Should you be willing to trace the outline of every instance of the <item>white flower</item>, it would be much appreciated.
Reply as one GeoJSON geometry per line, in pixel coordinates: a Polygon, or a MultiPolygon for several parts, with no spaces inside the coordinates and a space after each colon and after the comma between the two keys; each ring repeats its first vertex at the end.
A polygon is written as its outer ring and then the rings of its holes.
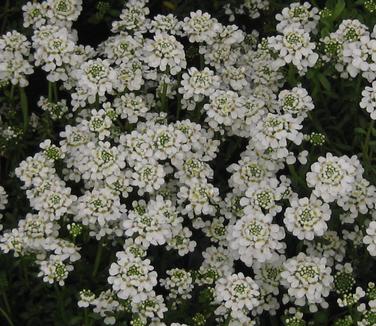
{"type": "Polygon", "coordinates": [[[197,243],[189,238],[193,235],[189,228],[185,227],[184,227],[171,239],[170,239],[167,243],[166,249],[169,250],[173,249],[177,250],[180,256],[184,256],[191,252],[193,252],[197,244],[197,243]]]}
{"type": "Polygon", "coordinates": [[[226,229],[225,220],[222,216],[218,218],[214,218],[213,220],[205,222],[205,226],[203,229],[203,231],[208,238],[213,242],[219,243],[221,244],[225,243],[226,237],[226,229]]]}
{"type": "Polygon", "coordinates": [[[50,19],[52,23],[61,21],[66,22],[72,22],[76,20],[79,16],[81,12],[82,8],[82,0],[47,0],[48,9],[47,14],[48,18],[50,19]]]}
{"type": "Polygon", "coordinates": [[[76,201],[77,197],[71,194],[71,188],[65,186],[65,182],[52,182],[50,185],[46,184],[38,185],[39,191],[37,192],[28,191],[27,194],[30,201],[30,206],[36,210],[40,212],[41,216],[44,216],[45,219],[55,220],[59,220],[63,215],[71,213],[71,208],[72,204],[76,201]],[[43,185],[45,187],[43,190],[43,185]]]}
{"type": "Polygon", "coordinates": [[[368,226],[368,227],[366,230],[366,234],[364,238],[363,239],[364,244],[368,245],[367,246],[367,249],[371,256],[376,256],[376,221],[372,221],[368,226]]]}
{"type": "Polygon", "coordinates": [[[224,83],[228,84],[232,89],[236,91],[240,91],[246,88],[249,84],[246,78],[246,68],[242,66],[240,67],[229,66],[224,69],[222,76],[222,79],[224,83]]]}
{"type": "Polygon", "coordinates": [[[77,304],[78,304],[78,307],[86,308],[87,307],[91,304],[92,304],[95,299],[95,294],[90,290],[84,289],[79,292],[79,298],[80,298],[77,304]]]}
{"type": "Polygon", "coordinates": [[[97,133],[100,140],[104,140],[104,138],[109,136],[110,134],[109,128],[110,129],[112,125],[112,121],[108,115],[107,114],[105,110],[102,109],[98,111],[96,110],[91,110],[91,115],[89,123],[89,130],[97,133]]]}
{"type": "Polygon", "coordinates": [[[193,289],[193,285],[191,273],[183,269],[175,268],[173,269],[167,270],[166,274],[169,276],[165,279],[160,279],[160,283],[165,289],[169,291],[168,297],[172,299],[179,299],[177,300],[186,299],[191,299],[191,292],[193,289]]]}
{"type": "Polygon", "coordinates": [[[325,157],[319,157],[317,162],[311,165],[311,171],[306,174],[307,185],[313,189],[313,193],[318,197],[320,197],[326,202],[332,202],[349,193],[352,189],[355,177],[355,174],[359,172],[358,170],[357,161],[355,157],[351,159],[346,156],[337,157],[332,155],[331,153],[327,153],[325,157]]]}
{"type": "Polygon", "coordinates": [[[286,259],[282,254],[281,256],[276,256],[270,261],[261,263],[256,261],[253,266],[252,265],[255,275],[255,281],[260,287],[265,294],[271,293],[274,295],[279,295],[279,288],[281,280],[281,273],[284,269],[283,264],[286,259]]]}
{"type": "Polygon", "coordinates": [[[116,88],[119,92],[123,92],[127,89],[131,91],[139,90],[144,83],[143,72],[144,68],[141,62],[137,59],[133,59],[132,61],[124,62],[120,64],[117,68],[117,74],[118,72],[116,88]]]}
{"type": "Polygon", "coordinates": [[[371,119],[376,120],[376,81],[372,83],[372,87],[365,87],[365,88],[362,92],[362,98],[360,104],[359,104],[362,109],[366,109],[366,110],[370,115],[371,119]]]}
{"type": "Polygon", "coordinates": [[[53,144],[52,144],[50,139],[45,139],[39,146],[42,150],[43,148],[43,153],[46,157],[47,158],[53,161],[64,158],[66,156],[65,155],[61,149],[57,146],[53,144]]]}
{"type": "Polygon", "coordinates": [[[232,175],[229,180],[229,185],[234,188],[240,191],[244,191],[248,189],[252,184],[258,184],[262,182],[265,178],[272,177],[274,171],[274,164],[270,165],[266,164],[266,160],[258,159],[253,159],[250,157],[246,156],[237,163],[230,165],[227,169],[232,175]]]}
{"type": "Polygon", "coordinates": [[[10,81],[14,85],[18,85],[22,87],[25,87],[29,85],[26,75],[31,75],[34,71],[34,70],[28,61],[18,57],[13,57],[6,54],[2,56],[0,63],[0,81],[10,81]]]}
{"type": "Polygon", "coordinates": [[[73,266],[69,264],[63,262],[60,256],[56,255],[49,255],[48,260],[44,260],[37,262],[39,265],[40,271],[38,274],[39,277],[43,277],[44,282],[52,284],[56,282],[61,286],[65,285],[65,280],[68,276],[69,272],[73,271],[73,266]]]}
{"type": "Polygon", "coordinates": [[[28,85],[28,81],[25,76],[33,73],[33,68],[29,61],[31,61],[30,52],[30,43],[24,35],[12,30],[0,37],[0,81],[9,81],[14,85],[18,85],[24,87],[28,85]]]}
{"type": "Polygon", "coordinates": [[[234,318],[239,317],[243,315],[243,310],[249,311],[252,310],[259,305],[258,295],[260,294],[258,286],[253,279],[241,273],[229,275],[224,278],[220,278],[216,283],[214,297],[215,295],[215,302],[223,306],[231,311],[231,316],[234,318]]]}
{"type": "Polygon", "coordinates": [[[4,55],[8,54],[12,54],[16,57],[22,57],[22,56],[26,57],[30,55],[30,43],[27,39],[26,36],[16,31],[10,31],[0,37],[0,50],[3,56],[4,55]]]}
{"type": "Polygon", "coordinates": [[[130,185],[130,181],[126,175],[121,173],[122,174],[116,175],[112,175],[108,176],[105,180],[105,184],[108,189],[115,195],[120,195],[124,198],[127,198],[129,194],[132,190],[133,189],[130,185]]]}
{"type": "Polygon", "coordinates": [[[62,118],[68,111],[68,107],[65,99],[59,101],[54,103],[48,101],[48,99],[42,96],[41,96],[37,104],[42,110],[48,112],[52,120],[58,120],[62,118]]]}
{"type": "Polygon", "coordinates": [[[92,232],[98,239],[104,236],[111,230],[108,230],[108,226],[112,223],[117,223],[124,218],[126,211],[125,205],[120,203],[120,198],[112,193],[111,191],[105,188],[95,189],[91,191],[87,191],[83,196],[79,197],[76,207],[75,221],[80,222],[85,225],[88,225],[90,229],[94,231],[99,227],[100,231],[96,234],[92,232]]]}
{"type": "Polygon", "coordinates": [[[209,246],[202,254],[204,260],[201,266],[207,273],[210,270],[215,270],[217,276],[222,277],[226,275],[230,274],[234,272],[233,263],[234,265],[234,258],[230,250],[224,247],[220,246],[219,247],[213,246],[209,246]]]}
{"type": "Polygon", "coordinates": [[[139,303],[131,302],[132,308],[132,312],[139,315],[141,320],[146,323],[148,319],[163,318],[164,314],[168,310],[164,302],[164,297],[161,295],[156,295],[154,291],[152,291],[145,300],[139,303]]]}
{"type": "Polygon", "coordinates": [[[8,196],[5,190],[1,185],[0,187],[0,210],[3,210],[7,204],[8,202],[8,196]]]}
{"type": "Polygon", "coordinates": [[[215,215],[216,207],[220,199],[219,196],[219,190],[211,184],[206,182],[203,182],[197,179],[193,179],[187,186],[182,186],[178,194],[179,202],[183,203],[187,202],[182,210],[182,213],[187,215],[192,218],[201,214],[210,215],[215,215]]]}
{"type": "Polygon", "coordinates": [[[269,114],[259,121],[257,125],[252,132],[255,139],[255,147],[261,151],[264,151],[270,148],[277,151],[276,152],[277,157],[282,158],[288,156],[287,145],[288,140],[298,145],[300,145],[303,139],[303,135],[300,131],[302,127],[301,123],[303,118],[293,118],[291,114],[287,113],[283,114],[279,114],[267,113],[269,114]]]}
{"type": "Polygon", "coordinates": [[[125,30],[136,33],[143,33],[147,31],[148,21],[146,17],[149,13],[149,9],[145,6],[148,0],[131,0],[126,3],[124,8],[121,13],[120,17],[120,21],[116,21],[112,23],[112,29],[111,31],[115,33],[121,31],[125,30]]]}
{"type": "MultiPolygon", "coordinates": [[[[259,17],[260,17],[260,11],[263,11],[268,9],[270,4],[269,0],[244,0],[239,7],[235,8],[235,13],[238,14],[245,14],[249,16],[250,18],[255,19],[259,17]]],[[[235,18],[233,15],[232,11],[228,4],[227,9],[227,14],[231,15],[230,17],[232,22],[235,18]]]]}
{"type": "Polygon", "coordinates": [[[352,20],[350,19],[346,19],[341,22],[335,34],[342,42],[349,43],[357,41],[359,41],[361,37],[369,34],[368,29],[368,27],[360,22],[360,21],[356,19],[352,20]]]}
{"type": "Polygon", "coordinates": [[[20,180],[25,183],[25,187],[29,187],[41,180],[45,180],[51,178],[52,175],[55,175],[56,171],[53,167],[53,161],[49,160],[41,153],[37,153],[34,157],[28,157],[20,163],[19,167],[15,169],[15,173],[20,180]]]}
{"type": "Polygon", "coordinates": [[[108,290],[100,293],[94,300],[91,304],[94,306],[93,311],[101,316],[104,320],[104,324],[109,325],[114,325],[116,321],[115,317],[113,315],[117,312],[122,310],[120,303],[116,300],[116,296],[112,290],[108,290]]]}
{"type": "Polygon", "coordinates": [[[247,207],[244,210],[246,213],[250,211],[262,211],[267,212],[271,215],[274,216],[282,210],[281,206],[276,203],[281,200],[284,189],[284,187],[280,187],[279,182],[276,178],[266,178],[259,183],[250,185],[248,189],[246,190],[245,195],[240,201],[240,204],[247,207]]]}
{"type": "Polygon", "coordinates": [[[202,13],[199,9],[198,11],[190,13],[190,17],[186,17],[184,20],[183,29],[189,39],[190,43],[201,42],[205,42],[209,44],[213,43],[213,41],[220,29],[220,25],[215,18],[211,18],[210,14],[206,13],[202,13]]]}
{"type": "Polygon", "coordinates": [[[47,2],[37,3],[39,2],[27,2],[23,7],[22,5],[23,17],[23,26],[27,28],[27,27],[32,26],[36,28],[40,27],[46,23],[47,13],[47,2]]]}
{"type": "Polygon", "coordinates": [[[132,179],[130,185],[138,187],[138,194],[141,195],[145,193],[145,192],[152,193],[156,190],[159,190],[160,188],[165,182],[164,178],[166,174],[164,169],[162,165],[157,163],[151,160],[150,163],[136,163],[134,167],[134,171],[131,175],[132,179]]]}
{"type": "Polygon", "coordinates": [[[278,52],[281,62],[277,64],[282,65],[292,63],[299,71],[304,72],[306,71],[308,67],[313,67],[318,59],[318,54],[312,51],[316,48],[315,43],[311,42],[309,34],[302,29],[299,25],[292,24],[283,29],[283,35],[274,36],[269,38],[269,46],[273,49],[278,52]]]}
{"type": "Polygon", "coordinates": [[[314,109],[314,105],[312,99],[308,94],[307,90],[301,87],[295,87],[291,90],[283,90],[279,93],[278,97],[280,108],[286,113],[287,113],[305,118],[308,112],[314,109]]]}
{"type": "Polygon", "coordinates": [[[292,2],[289,7],[283,8],[281,14],[277,14],[276,18],[279,22],[276,27],[278,32],[282,32],[287,27],[292,24],[298,24],[308,33],[312,32],[316,32],[317,25],[320,18],[319,14],[319,9],[315,7],[312,7],[310,3],[306,2],[302,4],[298,2],[292,2]]]}
{"type": "Polygon", "coordinates": [[[145,97],[135,95],[134,93],[128,93],[120,96],[121,97],[116,97],[113,103],[113,106],[122,119],[127,119],[131,123],[136,123],[140,117],[143,117],[149,110],[145,97]]]}
{"type": "Polygon", "coordinates": [[[42,66],[42,69],[49,73],[47,80],[54,82],[60,79],[64,81],[68,80],[68,75],[64,70],[60,71],[61,75],[58,79],[52,72],[58,71],[59,68],[64,68],[64,66],[70,64],[75,65],[74,58],[72,55],[75,49],[75,39],[66,28],[61,28],[60,30],[54,31],[49,35],[36,44],[35,41],[33,45],[36,49],[34,56],[35,56],[35,64],[38,66],[42,66]]]}
{"type": "Polygon", "coordinates": [[[112,93],[114,86],[116,82],[117,75],[116,70],[110,67],[110,63],[106,60],[98,59],[90,60],[84,63],[77,69],[72,72],[73,76],[77,81],[77,86],[86,92],[88,101],[91,104],[95,102],[97,96],[103,96],[107,93],[112,93]]]}
{"type": "Polygon", "coordinates": [[[87,144],[86,150],[87,154],[86,157],[80,157],[81,161],[77,162],[76,166],[82,174],[82,178],[85,180],[104,180],[107,176],[119,174],[121,170],[125,168],[125,155],[123,151],[121,151],[119,147],[111,147],[110,142],[104,142],[100,141],[96,144],[92,142],[87,144]]]}
{"type": "Polygon", "coordinates": [[[182,77],[181,86],[178,91],[182,94],[184,99],[188,99],[193,98],[197,102],[201,101],[205,96],[210,96],[219,86],[219,77],[215,75],[213,71],[206,67],[201,71],[194,67],[188,68],[188,73],[183,73],[182,77]]]}
{"type": "MultiPolygon", "coordinates": [[[[210,45],[200,46],[200,54],[204,56],[205,63],[215,68],[219,71],[223,70],[224,64],[228,64],[231,67],[236,63],[240,55],[239,49],[235,48],[231,44],[227,44],[220,40],[210,45]]],[[[230,81],[228,78],[227,82],[230,83],[230,81]]],[[[243,81],[239,84],[243,84],[243,81]]]]}
{"type": "Polygon", "coordinates": [[[174,175],[180,182],[188,184],[193,178],[202,179],[211,179],[213,176],[213,171],[208,164],[200,160],[193,157],[191,159],[188,155],[182,160],[174,160],[172,163],[178,170],[174,175]]]}
{"type": "Polygon", "coordinates": [[[112,289],[114,290],[119,298],[124,300],[129,299],[134,303],[138,303],[147,299],[149,294],[157,284],[157,274],[151,264],[149,259],[142,259],[138,257],[131,256],[122,251],[116,253],[117,262],[111,264],[109,271],[108,283],[112,285],[112,289]]]}
{"type": "Polygon", "coordinates": [[[135,205],[136,210],[130,211],[126,219],[123,223],[123,227],[125,231],[125,236],[134,236],[134,240],[136,244],[142,244],[146,249],[150,244],[155,245],[162,245],[172,239],[173,235],[177,233],[181,227],[180,220],[175,209],[172,205],[171,201],[165,201],[161,196],[157,196],[155,201],[151,199],[145,209],[142,205],[135,205]]]}
{"type": "Polygon", "coordinates": [[[277,224],[272,224],[272,215],[264,215],[260,212],[254,211],[245,215],[234,224],[229,226],[227,238],[230,248],[235,251],[242,261],[248,266],[252,266],[254,261],[264,262],[272,259],[278,252],[282,252],[285,246],[281,240],[284,239],[285,235],[284,229],[277,224]]]}
{"type": "Polygon", "coordinates": [[[231,126],[234,120],[239,118],[241,119],[244,115],[245,111],[243,102],[243,98],[238,96],[238,94],[232,91],[225,91],[217,90],[212,94],[210,96],[210,100],[209,104],[204,104],[204,109],[207,115],[206,121],[208,122],[209,126],[215,129],[222,125],[227,126],[231,126]]]}
{"type": "MultiPolygon", "coordinates": [[[[23,237],[24,247],[25,252],[35,253],[42,252],[49,246],[52,239],[58,236],[58,232],[59,226],[53,223],[47,219],[41,214],[36,215],[28,213],[25,218],[20,220],[18,224],[18,230],[23,237]]],[[[62,258],[66,260],[66,257],[62,258]]]]}
{"type": "Polygon", "coordinates": [[[284,270],[281,274],[282,279],[282,283],[288,290],[289,299],[295,304],[299,306],[304,306],[307,302],[312,312],[317,311],[316,304],[320,304],[323,308],[327,307],[327,303],[325,302],[324,298],[328,296],[332,287],[333,279],[331,275],[331,268],[326,266],[326,259],[322,258],[307,256],[303,253],[299,253],[297,256],[286,260],[284,264],[284,270]]]}
{"type": "Polygon", "coordinates": [[[326,257],[328,266],[333,266],[335,262],[340,262],[344,259],[346,252],[346,242],[338,236],[337,232],[333,231],[326,231],[322,237],[318,238],[316,242],[306,242],[307,248],[307,254],[319,257],[326,257]]]}
{"type": "Polygon", "coordinates": [[[110,37],[104,42],[100,46],[101,51],[111,63],[121,64],[122,63],[132,62],[141,56],[143,39],[137,35],[133,37],[125,33],[121,33],[115,36],[110,37]]]}
{"type": "Polygon", "coordinates": [[[331,211],[329,205],[316,198],[314,195],[309,198],[305,197],[300,199],[291,200],[291,207],[286,208],[284,222],[287,229],[289,231],[300,240],[306,239],[311,241],[316,236],[322,236],[327,229],[327,221],[329,221],[331,216],[331,211]]]}
{"type": "Polygon", "coordinates": [[[166,33],[159,33],[155,35],[153,40],[149,39],[146,40],[144,46],[144,54],[143,52],[144,61],[152,68],[157,68],[161,71],[164,72],[168,71],[170,74],[175,75],[181,71],[181,69],[186,69],[186,62],[184,48],[182,44],[177,41],[175,37],[166,33]]]}
{"type": "Polygon", "coordinates": [[[171,124],[167,125],[156,125],[155,128],[146,131],[152,142],[154,151],[154,158],[158,160],[163,160],[177,156],[177,158],[182,158],[185,152],[190,148],[183,143],[187,143],[186,137],[181,131],[177,129],[171,124]]]}
{"type": "Polygon", "coordinates": [[[349,43],[344,45],[343,56],[343,60],[346,65],[346,70],[352,78],[356,77],[359,73],[371,83],[376,77],[376,39],[371,39],[369,35],[365,35],[361,36],[359,41],[349,43]]]}
{"type": "Polygon", "coordinates": [[[18,257],[21,255],[25,254],[26,250],[26,246],[24,234],[17,229],[13,229],[11,230],[6,231],[1,235],[0,236],[0,250],[5,254],[11,252],[9,251],[13,251],[14,257],[18,257]]]}
{"type": "Polygon", "coordinates": [[[350,211],[351,214],[356,217],[359,213],[362,214],[367,214],[369,210],[373,209],[375,207],[376,197],[376,190],[374,186],[370,184],[367,180],[361,177],[357,177],[354,183],[351,191],[342,197],[338,199],[337,204],[341,207],[346,211],[350,211]]]}
{"type": "Polygon", "coordinates": [[[161,33],[166,32],[173,35],[181,35],[182,33],[181,34],[182,23],[178,21],[178,20],[174,15],[170,14],[166,15],[163,15],[157,14],[150,23],[149,30],[152,33],[161,33]]]}

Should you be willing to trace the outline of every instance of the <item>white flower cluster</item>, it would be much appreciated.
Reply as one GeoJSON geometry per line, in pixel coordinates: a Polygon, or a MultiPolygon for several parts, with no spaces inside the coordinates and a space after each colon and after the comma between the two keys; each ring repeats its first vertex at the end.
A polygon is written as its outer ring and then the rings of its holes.
{"type": "Polygon", "coordinates": [[[370,211],[373,211],[375,207],[375,187],[363,178],[363,169],[358,159],[355,155],[350,158],[346,155],[339,157],[334,156],[330,153],[327,153],[326,157],[319,157],[317,162],[311,165],[311,171],[307,173],[306,177],[308,186],[314,188],[313,193],[317,196],[322,198],[324,202],[328,203],[335,202],[343,209],[350,212],[351,215],[355,217],[360,213],[365,214],[370,211]]]}
{"type": "MultiPolygon", "coordinates": [[[[78,33],[72,27],[82,8],[82,0],[50,0],[40,3],[31,1],[24,6],[24,26],[32,28],[32,42],[15,30],[0,37],[0,80],[24,87],[33,64],[45,70],[49,84],[49,97],[39,97],[38,105],[54,121],[65,122],[58,137],[42,141],[39,152],[23,160],[14,172],[21,181],[30,205],[30,212],[13,228],[0,235],[0,251],[18,256],[33,254],[44,282],[63,285],[84,250],[79,248],[99,241],[99,254],[104,246],[115,258],[108,270],[107,287],[97,294],[87,289],[80,291],[78,305],[83,308],[90,307],[103,318],[105,324],[116,324],[123,312],[132,313],[135,325],[164,325],[165,312],[194,299],[202,290],[215,307],[214,319],[231,325],[254,325],[263,312],[274,314],[284,305],[308,306],[311,312],[328,305],[325,301],[333,287],[332,268],[344,260],[347,242],[356,245],[366,244],[370,255],[376,256],[375,187],[363,177],[363,169],[357,156],[338,156],[328,153],[312,164],[316,154],[307,152],[304,123],[316,106],[303,83],[287,89],[284,69],[291,63],[302,77],[319,59],[318,48],[314,40],[319,20],[318,9],[307,3],[293,3],[276,16],[278,35],[251,44],[256,33],[247,34],[234,25],[225,26],[212,16],[199,10],[180,20],[171,14],[150,18],[146,0],[126,2],[118,21],[112,23],[112,35],[95,49],[79,44],[78,33]],[[366,231],[353,224],[367,214],[373,215],[366,231]],[[312,165],[305,179],[294,168],[308,162],[312,165]],[[335,222],[354,225],[353,230],[334,231],[335,222]],[[300,240],[298,250],[286,246],[295,237],[300,240]],[[61,91],[70,95],[70,103],[55,94],[61,91]],[[297,184],[306,188],[301,195],[294,192],[297,184]],[[18,69],[7,66],[18,61],[23,63],[18,69]],[[198,51],[187,54],[191,47],[198,51]]],[[[335,67],[344,75],[354,76],[361,72],[369,80],[373,66],[370,62],[372,42],[367,28],[357,21],[344,21],[333,35],[322,40],[328,49],[333,49],[334,39],[339,47],[334,56],[326,51],[323,60],[338,60],[335,67]],[[369,55],[359,62],[357,47],[369,55]]],[[[248,13],[254,18],[269,5],[269,1],[247,0],[234,14],[248,13]]],[[[372,114],[376,91],[366,88],[361,106],[372,114]]],[[[0,186],[0,210],[6,203],[6,195],[0,186]]]]}
{"type": "Polygon", "coordinates": [[[331,268],[326,265],[326,259],[322,258],[307,256],[302,252],[295,257],[286,260],[284,264],[284,270],[281,274],[281,282],[288,290],[288,296],[283,297],[285,301],[292,300],[297,306],[303,306],[307,303],[311,311],[317,311],[317,307],[316,304],[320,304],[323,308],[328,307],[328,305],[324,298],[328,296],[332,286],[333,278],[331,275],[331,268]]]}
{"type": "Polygon", "coordinates": [[[376,107],[375,96],[376,62],[376,57],[375,53],[376,47],[376,34],[374,29],[371,33],[367,26],[356,19],[347,19],[342,21],[337,30],[331,33],[320,40],[323,50],[323,54],[321,57],[323,61],[331,63],[340,74],[341,78],[354,78],[360,75],[373,85],[366,86],[362,93],[362,98],[360,103],[360,107],[368,112],[373,120],[376,120],[375,109],[376,107]]]}
{"type": "Polygon", "coordinates": [[[242,0],[240,6],[239,6],[232,8],[229,3],[225,5],[225,12],[229,17],[230,21],[234,21],[235,19],[235,15],[248,15],[249,17],[254,19],[260,17],[262,11],[269,9],[270,4],[269,0],[242,0]]]}
{"type": "MultiPolygon", "coordinates": [[[[8,196],[5,190],[1,185],[0,188],[0,211],[4,210],[8,202],[8,196]]],[[[3,216],[0,212],[0,221],[2,220],[3,216]]],[[[1,223],[0,226],[0,232],[3,228],[3,226],[1,223]]]]}
{"type": "Polygon", "coordinates": [[[24,87],[28,85],[27,75],[33,74],[34,70],[30,62],[31,52],[30,54],[31,44],[24,35],[16,31],[11,31],[0,37],[0,80],[3,82],[8,82],[14,85],[19,85],[20,87],[24,87]]]}

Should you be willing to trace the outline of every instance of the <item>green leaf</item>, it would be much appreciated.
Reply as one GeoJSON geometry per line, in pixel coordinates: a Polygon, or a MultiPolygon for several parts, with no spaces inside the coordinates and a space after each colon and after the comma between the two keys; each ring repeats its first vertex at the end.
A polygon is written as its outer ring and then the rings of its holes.
{"type": "Polygon", "coordinates": [[[176,10],[176,4],[170,1],[163,1],[163,6],[168,9],[174,11],[176,10]]]}
{"type": "Polygon", "coordinates": [[[320,312],[316,312],[314,316],[314,325],[321,325],[319,326],[327,325],[328,319],[328,315],[327,311],[318,311],[320,312]]]}
{"type": "Polygon", "coordinates": [[[324,75],[320,74],[319,73],[318,78],[321,84],[324,88],[326,90],[329,92],[331,92],[331,86],[329,81],[324,75]]]}
{"type": "Polygon", "coordinates": [[[365,135],[368,133],[362,128],[358,127],[359,128],[355,128],[354,131],[355,133],[365,135]]]}
{"type": "Polygon", "coordinates": [[[334,7],[333,17],[334,19],[340,16],[344,10],[346,6],[346,4],[344,0],[339,0],[336,4],[335,9],[334,7]]]}

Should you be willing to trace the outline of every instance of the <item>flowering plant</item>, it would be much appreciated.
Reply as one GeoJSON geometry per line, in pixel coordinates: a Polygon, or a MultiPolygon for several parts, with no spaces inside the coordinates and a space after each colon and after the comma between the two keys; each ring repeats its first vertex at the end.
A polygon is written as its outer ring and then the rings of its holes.
{"type": "Polygon", "coordinates": [[[375,1],[330,0],[321,6],[314,1],[281,3],[266,0],[214,1],[212,12],[165,1],[161,13],[147,0],[126,0],[119,13],[99,1],[90,23],[107,25],[109,34],[90,46],[81,41],[80,20],[86,10],[83,0],[49,0],[24,3],[22,28],[7,30],[0,38],[0,89],[1,93],[0,132],[1,179],[0,194],[0,262],[5,267],[0,273],[0,318],[8,325],[38,324],[91,325],[240,325],[376,325],[375,261],[376,251],[376,194],[375,181],[376,57],[375,1]],[[250,28],[257,18],[260,28],[250,28]],[[267,16],[276,18],[263,26],[267,16]]]}

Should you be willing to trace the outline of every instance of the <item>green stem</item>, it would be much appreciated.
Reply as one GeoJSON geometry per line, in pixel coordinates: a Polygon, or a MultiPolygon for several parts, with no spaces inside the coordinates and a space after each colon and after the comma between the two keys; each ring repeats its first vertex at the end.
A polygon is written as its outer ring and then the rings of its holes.
{"type": "Polygon", "coordinates": [[[89,326],[90,324],[88,312],[88,308],[85,308],[84,311],[84,320],[85,326],[89,326]]]}
{"type": "Polygon", "coordinates": [[[287,165],[291,176],[292,176],[292,180],[299,184],[304,188],[306,188],[307,187],[304,181],[297,172],[294,165],[293,164],[291,165],[287,165]]]}
{"type": "MultiPolygon", "coordinates": [[[[182,96],[178,91],[177,93],[177,120],[181,119],[180,118],[181,110],[182,106],[181,99],[182,101],[182,96]]],[[[178,83],[176,84],[180,85],[181,81],[181,72],[178,77],[178,83]]]]}
{"type": "Polygon", "coordinates": [[[58,89],[56,83],[56,82],[53,83],[53,87],[54,101],[57,102],[58,100],[58,89]]]}
{"type": "Polygon", "coordinates": [[[270,315],[270,325],[274,326],[278,326],[279,325],[279,321],[277,316],[274,316],[270,315]]]}
{"type": "MultiPolygon", "coordinates": [[[[0,32],[2,35],[5,31],[6,25],[7,25],[8,15],[4,15],[2,24],[0,32]]],[[[10,1],[8,0],[6,0],[6,2],[3,8],[3,11],[4,13],[8,12],[10,4],[10,1]]]]}
{"type": "Polygon", "coordinates": [[[167,83],[163,83],[162,87],[161,98],[161,111],[164,112],[168,112],[168,108],[167,89],[168,86],[167,83]]]}
{"type": "Polygon", "coordinates": [[[65,316],[64,305],[64,301],[62,296],[62,292],[61,291],[56,284],[54,284],[57,300],[57,302],[59,310],[60,317],[62,322],[65,324],[65,316]]]}
{"type": "Polygon", "coordinates": [[[14,324],[11,319],[9,315],[1,308],[0,307],[0,311],[3,316],[7,321],[10,326],[14,326],[14,324]]]}
{"type": "Polygon", "coordinates": [[[49,81],[48,84],[48,100],[51,104],[53,101],[53,83],[49,81]]]}
{"type": "Polygon", "coordinates": [[[103,243],[101,240],[98,244],[98,246],[95,260],[94,267],[92,274],[93,279],[96,275],[99,268],[100,263],[103,250],[103,243]]]}
{"type": "Polygon", "coordinates": [[[203,107],[203,103],[198,103],[195,108],[193,112],[192,110],[193,116],[193,120],[196,122],[200,122],[202,112],[201,111],[203,107]]]}
{"type": "Polygon", "coordinates": [[[14,97],[15,89],[15,85],[12,84],[11,86],[10,93],[10,101],[12,104],[14,97]]]}
{"type": "Polygon", "coordinates": [[[202,54],[200,54],[200,70],[203,70],[205,66],[204,55],[202,54]]]}
{"type": "Polygon", "coordinates": [[[365,142],[363,148],[363,152],[364,160],[365,158],[368,162],[370,160],[369,155],[369,145],[371,133],[374,127],[374,121],[373,119],[370,123],[369,127],[367,131],[365,142]]]}
{"type": "Polygon", "coordinates": [[[22,111],[23,119],[23,129],[25,133],[27,129],[29,122],[29,116],[28,101],[26,93],[24,88],[20,87],[19,89],[20,97],[20,102],[22,111]]]}
{"type": "Polygon", "coordinates": [[[25,281],[26,286],[28,287],[26,288],[30,288],[30,286],[28,274],[27,267],[25,263],[23,261],[22,263],[22,268],[25,281]]]}
{"type": "Polygon", "coordinates": [[[2,293],[2,295],[6,309],[9,314],[10,316],[11,314],[11,310],[9,302],[6,294],[4,290],[2,293]]]}
{"type": "Polygon", "coordinates": [[[231,321],[231,315],[229,314],[224,322],[223,326],[224,324],[224,326],[228,326],[230,321],[231,321]]]}
{"type": "Polygon", "coordinates": [[[96,95],[95,108],[98,109],[99,109],[99,95],[96,95]]]}

